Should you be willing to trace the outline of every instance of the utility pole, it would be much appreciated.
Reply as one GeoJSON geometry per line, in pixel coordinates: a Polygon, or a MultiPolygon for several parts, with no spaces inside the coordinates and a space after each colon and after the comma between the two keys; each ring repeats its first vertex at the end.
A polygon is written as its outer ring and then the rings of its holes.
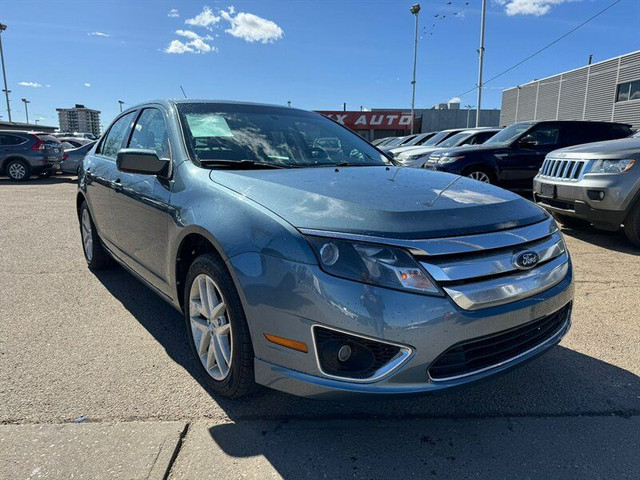
{"type": "Polygon", "coordinates": [[[479,55],[479,62],[478,85],[477,107],[476,114],[476,127],[480,127],[480,118],[482,95],[482,91],[483,85],[482,81],[483,71],[484,49],[485,23],[486,4],[486,0],[482,0],[481,20],[481,24],[480,47],[478,51],[479,55]]]}
{"type": "Polygon", "coordinates": [[[25,109],[26,123],[29,124],[28,111],[28,104],[31,102],[25,98],[22,98],[21,100],[24,104],[25,105],[25,109]]]}
{"type": "Polygon", "coordinates": [[[417,57],[418,37],[418,16],[421,9],[420,4],[414,4],[410,10],[415,17],[414,49],[413,75],[411,85],[412,83],[412,90],[411,113],[411,134],[415,133],[414,132],[414,118],[415,100],[416,78],[417,57]]]}
{"type": "Polygon", "coordinates": [[[119,99],[118,101],[120,109],[120,112],[124,111],[123,110],[123,105],[125,102],[123,100],[119,99]]]}
{"type": "Polygon", "coordinates": [[[0,23],[0,56],[2,68],[3,77],[4,81],[4,88],[3,92],[5,93],[6,99],[7,110],[8,118],[9,122],[12,122],[10,104],[9,96],[10,90],[8,90],[6,74],[2,44],[2,33],[7,29],[7,25],[0,23]]]}

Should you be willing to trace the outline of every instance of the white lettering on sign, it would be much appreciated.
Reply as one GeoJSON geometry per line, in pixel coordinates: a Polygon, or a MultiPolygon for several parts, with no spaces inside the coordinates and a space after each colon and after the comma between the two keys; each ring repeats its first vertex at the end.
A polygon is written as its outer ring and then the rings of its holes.
{"type": "Polygon", "coordinates": [[[394,121],[398,118],[398,115],[387,115],[387,125],[392,125],[394,121]]]}
{"type": "Polygon", "coordinates": [[[339,123],[344,125],[344,120],[347,116],[347,114],[339,115],[336,114],[335,117],[336,121],[339,123]]]}
{"type": "Polygon", "coordinates": [[[411,115],[403,115],[401,118],[400,116],[399,125],[406,126],[411,124],[411,115]]]}
{"type": "Polygon", "coordinates": [[[354,125],[362,125],[366,126],[367,124],[367,120],[366,115],[360,115],[360,116],[354,123],[354,125]]]}
{"type": "Polygon", "coordinates": [[[378,116],[374,115],[371,116],[370,125],[373,126],[381,125],[384,117],[384,115],[380,115],[379,114],[379,119],[377,119],[378,116]]]}

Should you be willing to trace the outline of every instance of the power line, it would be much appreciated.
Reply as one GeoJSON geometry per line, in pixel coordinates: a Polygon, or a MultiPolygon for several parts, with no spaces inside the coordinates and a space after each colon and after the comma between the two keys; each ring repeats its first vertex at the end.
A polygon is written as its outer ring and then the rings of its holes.
{"type": "MultiPolygon", "coordinates": [[[[492,77],[483,83],[483,86],[492,81],[511,71],[552,46],[568,36],[577,30],[605,12],[620,2],[622,0],[616,0],[583,22],[556,39],[507,69],[500,73],[492,77]]],[[[479,87],[475,86],[469,90],[457,96],[461,97],[476,90],[479,87]]]]}

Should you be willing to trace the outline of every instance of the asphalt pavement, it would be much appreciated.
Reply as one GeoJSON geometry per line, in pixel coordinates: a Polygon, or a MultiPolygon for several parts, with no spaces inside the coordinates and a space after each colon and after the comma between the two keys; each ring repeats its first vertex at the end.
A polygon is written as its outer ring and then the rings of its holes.
{"type": "Polygon", "coordinates": [[[96,275],[87,269],[83,258],[75,206],[75,182],[72,178],[56,177],[16,184],[0,178],[0,478],[214,478],[386,478],[394,476],[432,478],[640,478],[640,284],[640,250],[632,248],[623,234],[565,229],[565,234],[575,267],[576,295],[572,329],[559,347],[519,369],[465,389],[428,396],[356,400],[338,403],[308,400],[265,389],[237,402],[216,397],[205,387],[189,351],[181,315],[118,266],[96,275]]]}

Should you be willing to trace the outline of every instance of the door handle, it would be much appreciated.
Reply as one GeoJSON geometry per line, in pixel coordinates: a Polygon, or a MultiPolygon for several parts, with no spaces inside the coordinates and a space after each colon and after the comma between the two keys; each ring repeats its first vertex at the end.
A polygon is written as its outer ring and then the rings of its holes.
{"type": "Polygon", "coordinates": [[[120,179],[116,179],[112,184],[113,189],[117,192],[121,192],[123,187],[120,179]]]}

